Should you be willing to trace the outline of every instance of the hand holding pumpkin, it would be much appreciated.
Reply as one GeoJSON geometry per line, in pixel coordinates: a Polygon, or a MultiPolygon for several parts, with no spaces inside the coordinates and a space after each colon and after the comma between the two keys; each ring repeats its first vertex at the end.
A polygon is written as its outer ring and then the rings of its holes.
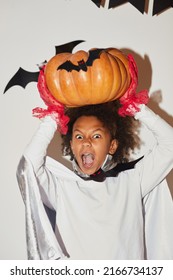
{"type": "Polygon", "coordinates": [[[129,70],[131,77],[131,83],[125,94],[120,98],[121,107],[118,112],[120,116],[124,116],[123,117],[127,115],[129,116],[133,116],[138,112],[140,111],[140,105],[143,104],[147,104],[149,99],[148,92],[147,90],[144,90],[138,93],[136,93],[137,83],[138,85],[138,72],[136,64],[132,56],[133,55],[128,55],[129,63],[129,70]]]}
{"type": "Polygon", "coordinates": [[[50,116],[56,121],[58,130],[61,132],[59,133],[66,134],[67,132],[67,126],[69,119],[64,113],[64,106],[53,97],[47,88],[45,80],[44,70],[44,66],[40,71],[39,77],[38,80],[38,89],[41,97],[44,102],[47,106],[47,109],[40,108],[38,107],[33,109],[32,112],[34,117],[40,118],[40,119],[45,117],[46,116],[50,116]]]}

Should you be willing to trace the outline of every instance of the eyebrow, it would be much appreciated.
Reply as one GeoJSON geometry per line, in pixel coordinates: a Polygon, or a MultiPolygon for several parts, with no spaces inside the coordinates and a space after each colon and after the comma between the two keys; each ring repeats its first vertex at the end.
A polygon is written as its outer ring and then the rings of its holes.
{"type": "MultiPolygon", "coordinates": [[[[103,128],[105,127],[101,128],[102,127],[95,129],[91,132],[94,133],[98,131],[103,131],[104,129],[103,128]]],[[[75,131],[73,132],[81,132],[81,133],[83,132],[79,129],[77,128],[73,130],[75,131]]]]}

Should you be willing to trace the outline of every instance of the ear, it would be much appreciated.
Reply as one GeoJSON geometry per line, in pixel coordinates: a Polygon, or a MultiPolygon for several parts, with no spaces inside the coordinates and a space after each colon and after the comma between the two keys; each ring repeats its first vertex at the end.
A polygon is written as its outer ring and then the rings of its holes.
{"type": "Polygon", "coordinates": [[[114,138],[111,142],[109,150],[109,154],[112,155],[115,153],[118,147],[118,141],[115,139],[114,138]]]}

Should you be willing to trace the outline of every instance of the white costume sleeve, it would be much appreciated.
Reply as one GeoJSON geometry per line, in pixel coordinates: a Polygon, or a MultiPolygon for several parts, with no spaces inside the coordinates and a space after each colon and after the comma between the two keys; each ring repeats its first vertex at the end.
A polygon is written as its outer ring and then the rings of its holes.
{"type": "Polygon", "coordinates": [[[44,204],[51,208],[55,209],[56,207],[56,197],[55,193],[56,189],[54,178],[50,173],[50,172],[46,167],[45,165],[47,149],[52,139],[57,128],[57,125],[55,121],[49,116],[47,116],[40,122],[40,126],[31,140],[29,144],[26,148],[23,155],[26,160],[30,162],[35,173],[41,193],[42,199],[44,204]]]}
{"type": "Polygon", "coordinates": [[[171,260],[173,257],[173,207],[173,202],[166,180],[163,180],[172,168],[173,164],[173,128],[170,126],[158,116],[146,107],[142,105],[142,111],[136,114],[135,118],[140,120],[154,135],[156,139],[156,144],[153,150],[149,151],[144,157],[136,166],[140,172],[143,196],[144,218],[145,222],[144,223],[145,231],[144,229],[145,251],[145,258],[150,260],[157,259],[167,259],[171,260]]]}
{"type": "Polygon", "coordinates": [[[151,260],[172,260],[173,258],[173,203],[171,195],[166,180],[163,180],[160,184],[144,197],[143,203],[144,209],[144,215],[145,223],[144,221],[145,231],[145,249],[146,247],[145,254],[145,258],[151,260]]]}
{"type": "Polygon", "coordinates": [[[173,128],[157,115],[152,112],[149,108],[143,106],[140,112],[136,114],[135,118],[140,120],[153,134],[156,140],[156,143],[152,150],[148,152],[140,162],[136,164],[136,168],[138,168],[140,176],[142,193],[143,197],[148,193],[164,179],[173,167],[173,128]]]}

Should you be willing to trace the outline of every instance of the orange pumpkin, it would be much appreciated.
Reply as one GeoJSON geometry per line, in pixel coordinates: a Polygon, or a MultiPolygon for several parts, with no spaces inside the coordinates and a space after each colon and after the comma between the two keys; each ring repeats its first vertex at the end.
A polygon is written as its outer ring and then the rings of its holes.
{"type": "Polygon", "coordinates": [[[75,107],[93,104],[106,103],[104,102],[112,101],[121,97],[125,93],[131,82],[131,77],[129,71],[129,62],[127,57],[120,50],[113,48],[106,49],[93,49],[88,52],[81,50],[74,53],[62,53],[58,54],[49,60],[45,69],[45,74],[46,84],[49,90],[56,100],[68,107],[75,107]]]}

